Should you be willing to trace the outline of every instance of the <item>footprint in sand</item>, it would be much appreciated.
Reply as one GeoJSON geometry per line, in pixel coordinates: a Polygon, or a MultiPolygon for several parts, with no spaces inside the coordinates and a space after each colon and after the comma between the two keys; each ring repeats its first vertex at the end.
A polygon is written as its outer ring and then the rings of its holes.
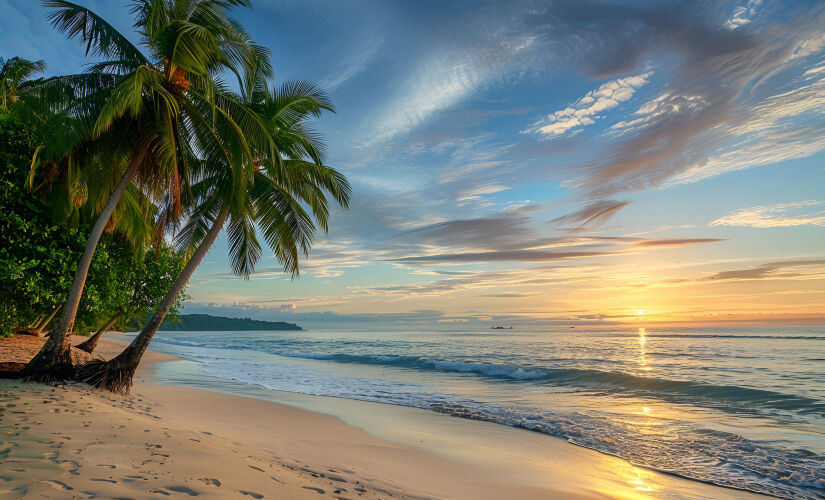
{"type": "Polygon", "coordinates": [[[43,481],[48,484],[54,488],[54,489],[66,491],[72,490],[74,489],[62,481],[54,480],[45,480],[47,481],[43,481]]]}
{"type": "Polygon", "coordinates": [[[190,496],[198,496],[199,494],[198,492],[188,487],[184,486],[167,486],[166,489],[176,492],[186,494],[190,496]]]}
{"type": "Polygon", "coordinates": [[[213,478],[202,478],[199,480],[203,482],[207,485],[215,486],[219,487],[221,486],[221,482],[217,479],[213,478]]]}
{"type": "Polygon", "coordinates": [[[263,495],[255,492],[244,490],[239,490],[240,493],[247,496],[250,496],[256,499],[260,499],[264,497],[263,495]]]}
{"type": "Polygon", "coordinates": [[[116,480],[100,478],[91,478],[88,480],[92,481],[101,482],[106,482],[114,484],[118,483],[117,482],[116,480]]]}
{"type": "Polygon", "coordinates": [[[78,462],[71,460],[53,460],[59,467],[70,474],[75,475],[79,474],[80,465],[78,462]]]}
{"type": "Polygon", "coordinates": [[[325,490],[321,489],[321,488],[304,486],[301,488],[313,491],[320,494],[324,494],[326,493],[325,490]]]}

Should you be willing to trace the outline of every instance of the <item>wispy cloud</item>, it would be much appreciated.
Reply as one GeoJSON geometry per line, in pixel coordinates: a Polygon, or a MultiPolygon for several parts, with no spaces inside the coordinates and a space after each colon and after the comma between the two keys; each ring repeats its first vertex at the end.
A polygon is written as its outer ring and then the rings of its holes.
{"type": "Polygon", "coordinates": [[[659,239],[650,239],[639,241],[635,245],[642,247],[676,247],[691,246],[725,241],[724,239],[712,238],[663,238],[659,239]]]}
{"type": "MultiPolygon", "coordinates": [[[[768,20],[760,16],[752,17],[746,28],[728,29],[709,10],[685,3],[677,7],[641,9],[611,5],[610,16],[591,6],[556,16],[562,21],[591,22],[588,36],[614,58],[615,65],[625,67],[629,64],[650,66],[666,84],[661,94],[640,107],[633,116],[615,124],[602,147],[589,153],[590,159],[573,163],[562,172],[577,179],[572,185],[579,187],[588,199],[607,198],[621,192],[635,191],[700,180],[729,172],[794,158],[806,157],[825,149],[825,84],[822,80],[794,79],[790,75],[801,75],[811,67],[811,59],[825,47],[821,29],[825,16],[825,7],[797,4],[768,20]]],[[[603,71],[612,66],[600,56],[586,54],[593,59],[594,71],[603,71]]]]}
{"type": "MultiPolygon", "coordinates": [[[[452,277],[430,281],[421,281],[412,283],[357,287],[352,287],[353,292],[373,295],[392,296],[402,299],[417,296],[437,296],[451,293],[507,289],[511,287],[532,287],[538,290],[543,286],[573,283],[597,278],[598,266],[551,265],[512,270],[468,272],[456,277],[452,277]]],[[[521,291],[517,292],[500,292],[483,294],[482,297],[493,298],[524,298],[536,295],[537,292],[521,291]]]]}
{"type": "Polygon", "coordinates": [[[635,92],[641,87],[648,83],[651,73],[647,72],[638,75],[614,80],[604,83],[564,109],[553,112],[535,123],[523,132],[542,135],[548,138],[552,138],[570,133],[577,133],[587,126],[595,124],[595,120],[603,117],[602,113],[616,107],[632,98],[635,92]]]}
{"type": "Polygon", "coordinates": [[[781,204],[758,206],[736,210],[728,215],[710,222],[709,226],[743,226],[761,228],[790,227],[808,225],[825,226],[825,201],[810,200],[781,204]]]}
{"type": "Polygon", "coordinates": [[[484,195],[492,194],[511,189],[507,186],[499,185],[497,184],[490,183],[466,189],[459,192],[459,195],[457,199],[458,202],[477,200],[479,199],[484,195]]]}
{"type": "Polygon", "coordinates": [[[751,22],[751,20],[757,13],[762,3],[762,0],[748,0],[747,4],[735,8],[732,13],[730,18],[724,23],[724,26],[729,29],[737,29],[751,22]]]}
{"type": "Polygon", "coordinates": [[[602,200],[590,204],[581,209],[550,221],[551,224],[560,225],[575,224],[577,231],[592,226],[597,226],[604,223],[612,217],[631,202],[627,201],[606,200],[602,200]]]}
{"type": "Polygon", "coordinates": [[[327,76],[321,80],[320,85],[328,91],[332,91],[348,82],[365,71],[375,58],[383,42],[383,37],[377,34],[373,34],[359,33],[359,42],[351,49],[347,55],[335,65],[327,76]]]}
{"type": "Polygon", "coordinates": [[[825,260],[802,260],[798,261],[784,261],[767,263],[757,267],[724,271],[715,274],[704,278],[705,281],[734,281],[751,280],[774,279],[820,279],[825,277],[825,260]]]}
{"type": "Polygon", "coordinates": [[[713,154],[680,173],[672,179],[672,183],[693,182],[729,172],[782,161],[810,156],[825,149],[825,127],[822,122],[825,115],[825,78],[786,92],[769,97],[761,103],[717,131],[721,137],[726,137],[728,142],[713,154]]]}

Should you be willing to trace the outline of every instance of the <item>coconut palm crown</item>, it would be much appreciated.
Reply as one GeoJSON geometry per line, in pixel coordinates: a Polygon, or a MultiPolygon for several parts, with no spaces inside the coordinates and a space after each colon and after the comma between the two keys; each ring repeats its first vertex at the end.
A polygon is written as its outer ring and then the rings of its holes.
{"type": "Polygon", "coordinates": [[[30,80],[33,75],[43,72],[46,68],[45,62],[41,60],[37,61],[32,61],[17,57],[12,57],[7,60],[0,57],[0,112],[9,113],[13,108],[17,100],[17,96],[18,88],[33,84],[30,80]]]}

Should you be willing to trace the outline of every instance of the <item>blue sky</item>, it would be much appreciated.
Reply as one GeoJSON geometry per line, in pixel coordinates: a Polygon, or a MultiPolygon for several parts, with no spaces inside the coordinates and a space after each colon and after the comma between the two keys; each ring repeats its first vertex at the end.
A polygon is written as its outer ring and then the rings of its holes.
{"type": "MultiPolygon", "coordinates": [[[[255,9],[236,13],[258,41],[271,49],[277,80],[308,79],[326,87],[338,110],[315,123],[329,145],[329,162],[347,175],[355,188],[351,210],[335,214],[329,234],[319,236],[299,279],[290,281],[270,255],[248,282],[231,276],[224,241],[217,244],[191,282],[186,311],[289,320],[316,327],[361,325],[405,327],[635,321],[642,310],[650,321],[822,321],[825,316],[825,36],[825,6],[819,2],[732,1],[728,2],[463,2],[257,1],[255,9]]],[[[86,61],[81,48],[52,31],[38,2],[0,0],[0,55],[45,59],[51,74],[77,72],[86,61]]],[[[128,6],[120,2],[82,1],[124,32],[129,32],[128,6]]]]}

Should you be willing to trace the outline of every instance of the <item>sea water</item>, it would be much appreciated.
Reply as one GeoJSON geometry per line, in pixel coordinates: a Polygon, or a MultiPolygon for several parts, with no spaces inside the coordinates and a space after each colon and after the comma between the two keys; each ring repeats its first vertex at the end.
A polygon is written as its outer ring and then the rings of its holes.
{"type": "Polygon", "coordinates": [[[153,341],[153,349],[196,362],[208,375],[279,390],[417,407],[461,417],[515,426],[563,438],[572,443],[628,459],[634,463],[709,483],[790,498],[825,498],[825,327],[667,328],[624,327],[526,330],[388,331],[160,332],[153,341]]]}

